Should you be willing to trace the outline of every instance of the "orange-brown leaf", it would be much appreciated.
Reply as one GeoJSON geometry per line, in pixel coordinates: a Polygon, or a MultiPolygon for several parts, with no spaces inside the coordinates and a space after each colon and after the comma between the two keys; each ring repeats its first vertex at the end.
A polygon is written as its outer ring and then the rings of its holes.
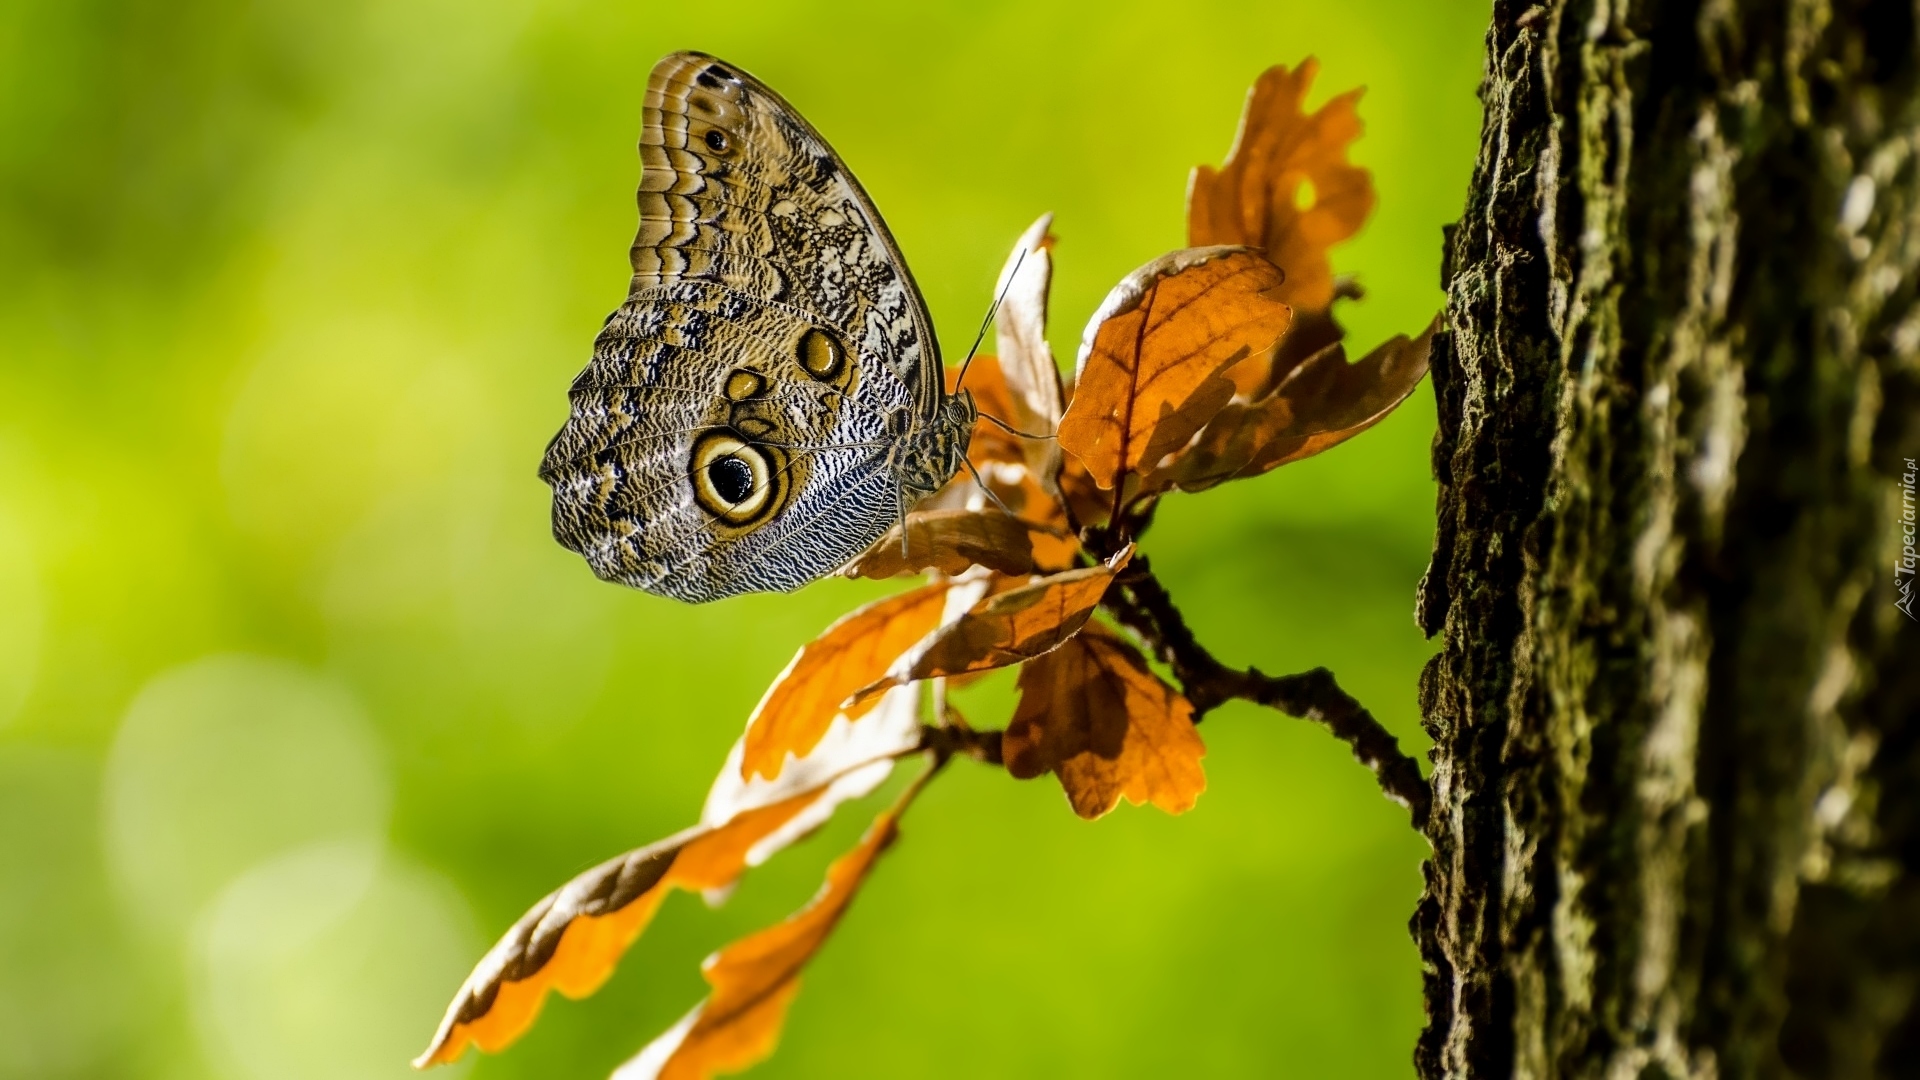
{"type": "Polygon", "coordinates": [[[863,703],[896,686],[924,679],[953,676],[1008,666],[1037,657],[1061,645],[1084,627],[1115,576],[1131,557],[1131,546],[1117,555],[1110,563],[1051,575],[1017,588],[988,597],[902,655],[882,678],[860,691],[855,700],[863,703]]]}
{"type": "MultiPolygon", "coordinates": [[[[927,635],[939,623],[948,586],[938,582],[874,602],[844,616],[798,653],[768,690],[748,722],[741,764],[741,776],[778,776],[789,753],[804,758],[827,731],[848,697],[881,676],[901,654],[927,635]]],[[[858,717],[863,709],[847,713],[850,719],[858,717]]]]}
{"type": "Polygon", "coordinates": [[[1310,57],[1292,71],[1279,65],[1262,74],[1251,89],[1233,146],[1222,168],[1196,167],[1190,180],[1188,202],[1188,242],[1193,245],[1239,244],[1261,248],[1288,276],[1279,297],[1304,312],[1325,310],[1333,301],[1334,285],[1327,249],[1357,233],[1376,201],[1368,172],[1348,162],[1348,147],[1363,132],[1357,109],[1359,89],[1337,97],[1309,115],[1302,106],[1319,65],[1310,57]]]}
{"type": "Polygon", "coordinates": [[[787,920],[734,943],[708,959],[702,968],[713,992],[691,1014],[615,1073],[615,1080],[702,1080],[720,1073],[738,1071],[766,1057],[775,1047],[787,1008],[798,989],[801,970],[820,949],[848,907],[879,856],[896,837],[896,821],[890,812],[878,817],[858,846],[832,863],[822,889],[808,905],[787,920]]]}
{"type": "MultiPolygon", "coordinates": [[[[739,766],[745,739],[737,740],[710,791],[700,825],[586,871],[537,904],[482,959],[455,998],[431,1044],[415,1064],[420,1067],[456,1060],[470,1042],[492,1052],[512,1042],[534,1021],[549,989],[577,999],[596,991],[672,889],[704,892],[711,902],[731,888],[743,872],[819,828],[842,805],[872,792],[889,776],[896,761],[920,746],[919,696],[914,686],[892,692],[858,724],[834,724],[812,754],[790,763],[779,779],[743,779],[739,766]]],[[[985,582],[952,590],[957,603],[964,604],[984,593],[985,582]]]]}
{"type": "Polygon", "coordinates": [[[577,999],[597,990],[672,888],[701,890],[727,887],[739,875],[753,846],[797,817],[822,794],[823,788],[743,813],[720,826],[696,828],[598,865],[543,899],[521,918],[482,959],[454,999],[430,1045],[414,1063],[417,1068],[456,1061],[470,1042],[491,1053],[516,1040],[535,1021],[549,989],[577,999]]]}
{"type": "Polygon", "coordinates": [[[1150,802],[1173,814],[1190,809],[1206,785],[1201,760],[1205,749],[1193,725],[1191,703],[1149,669],[1138,652],[1112,632],[1094,623],[1064,646],[1025,665],[1019,677],[1020,700],[1002,741],[1008,773],[1023,780],[1051,771],[1057,775],[1076,813],[1089,820],[1106,814],[1124,797],[1136,805],[1150,802]]]}
{"type": "MultiPolygon", "coordinates": [[[[1061,501],[1073,508],[1075,519],[1083,525],[1099,525],[1105,523],[1112,506],[1112,495],[1101,491],[1096,480],[1078,457],[1068,454],[1063,457],[1058,483],[1061,501]]],[[[1234,365],[1230,372],[1244,365],[1234,365]]]]}
{"type": "Polygon", "coordinates": [[[849,577],[884,578],[935,570],[954,576],[977,564],[1005,574],[1024,575],[1034,570],[1036,541],[1062,539],[1050,531],[1007,514],[996,508],[982,510],[948,509],[910,512],[905,524],[906,543],[902,542],[902,527],[897,525],[843,572],[849,577]]]}
{"type": "Polygon", "coordinates": [[[1283,275],[1259,253],[1235,248],[1198,248],[1169,254],[1132,273],[1114,289],[1091,321],[1080,353],[1073,399],[1058,428],[1061,447],[1078,458],[1101,488],[1111,490],[1129,472],[1145,471],[1167,453],[1187,443],[1235,394],[1235,385],[1222,374],[1233,365],[1273,344],[1286,331],[1292,311],[1272,295],[1283,275]]]}
{"type": "Polygon", "coordinates": [[[999,512],[1002,505],[1027,525],[1032,550],[1033,572],[1052,572],[1073,567],[1082,548],[1073,535],[1059,496],[1044,489],[1026,464],[1004,464],[982,469],[982,479],[1000,504],[994,505],[983,497],[973,504],[976,512],[999,512]]]}
{"type": "Polygon", "coordinates": [[[1196,492],[1230,479],[1252,476],[1335,446],[1380,421],[1411,393],[1425,373],[1437,320],[1415,339],[1398,335],[1351,365],[1339,344],[1327,346],[1294,368],[1269,395],[1255,400],[1231,402],[1188,446],[1175,454],[1142,485],[1150,491],[1173,487],[1196,492]]]}

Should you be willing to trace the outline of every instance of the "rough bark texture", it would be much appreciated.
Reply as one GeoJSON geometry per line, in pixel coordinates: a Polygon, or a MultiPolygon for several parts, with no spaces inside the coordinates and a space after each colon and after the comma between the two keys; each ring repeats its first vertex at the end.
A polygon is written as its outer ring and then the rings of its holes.
{"type": "Polygon", "coordinates": [[[1466,214],[1448,238],[1449,334],[1434,348],[1440,526],[1418,616],[1445,644],[1423,677],[1423,712],[1436,745],[1428,891],[1413,922],[1427,968],[1428,1026],[1416,1055],[1422,1077],[1917,1077],[1920,1068],[1920,626],[1894,607],[1904,459],[1920,456],[1920,58],[1915,0],[1496,0],[1488,42],[1483,140],[1466,214]]]}

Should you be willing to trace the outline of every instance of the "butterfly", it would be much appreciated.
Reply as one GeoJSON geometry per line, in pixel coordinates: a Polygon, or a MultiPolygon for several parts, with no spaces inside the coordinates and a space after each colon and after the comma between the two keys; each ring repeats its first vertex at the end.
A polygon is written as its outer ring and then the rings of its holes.
{"type": "Polygon", "coordinates": [[[552,488],[555,539],[585,558],[597,576],[689,603],[752,591],[791,591],[845,565],[877,542],[914,502],[944,486],[962,464],[977,412],[969,393],[947,394],[939,350],[924,299],[871,199],[820,134],[776,93],[737,67],[704,54],[683,51],[660,60],[648,78],[640,143],[639,230],[633,245],[630,293],[596,337],[592,360],[571,385],[571,415],[548,447],[539,474],[552,488]]]}

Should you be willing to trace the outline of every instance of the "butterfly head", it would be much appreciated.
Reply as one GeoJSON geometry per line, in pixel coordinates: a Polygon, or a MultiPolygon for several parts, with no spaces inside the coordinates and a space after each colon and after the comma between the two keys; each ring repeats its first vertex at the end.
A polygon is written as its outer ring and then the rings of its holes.
{"type": "Polygon", "coordinates": [[[923,495],[939,490],[960,469],[965,458],[978,411],[970,391],[962,390],[957,393],[943,397],[939,413],[932,421],[905,432],[893,454],[892,466],[902,488],[923,495]]]}

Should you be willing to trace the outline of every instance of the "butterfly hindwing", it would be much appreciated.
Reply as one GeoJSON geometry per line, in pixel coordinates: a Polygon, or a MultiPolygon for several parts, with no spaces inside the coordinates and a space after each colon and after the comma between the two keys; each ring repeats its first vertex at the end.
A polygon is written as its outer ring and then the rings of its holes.
{"type": "Polygon", "coordinates": [[[597,337],[593,361],[573,384],[571,417],[549,447],[541,474],[553,485],[555,537],[584,556],[599,576],[680,599],[698,602],[746,591],[794,589],[850,561],[883,533],[901,512],[901,485],[886,465],[889,443],[940,409],[939,361],[923,302],[871,203],[822,139],[777,95],[731,66],[690,52],[663,59],[650,78],[643,121],[640,214],[630,295],[597,337]]]}

